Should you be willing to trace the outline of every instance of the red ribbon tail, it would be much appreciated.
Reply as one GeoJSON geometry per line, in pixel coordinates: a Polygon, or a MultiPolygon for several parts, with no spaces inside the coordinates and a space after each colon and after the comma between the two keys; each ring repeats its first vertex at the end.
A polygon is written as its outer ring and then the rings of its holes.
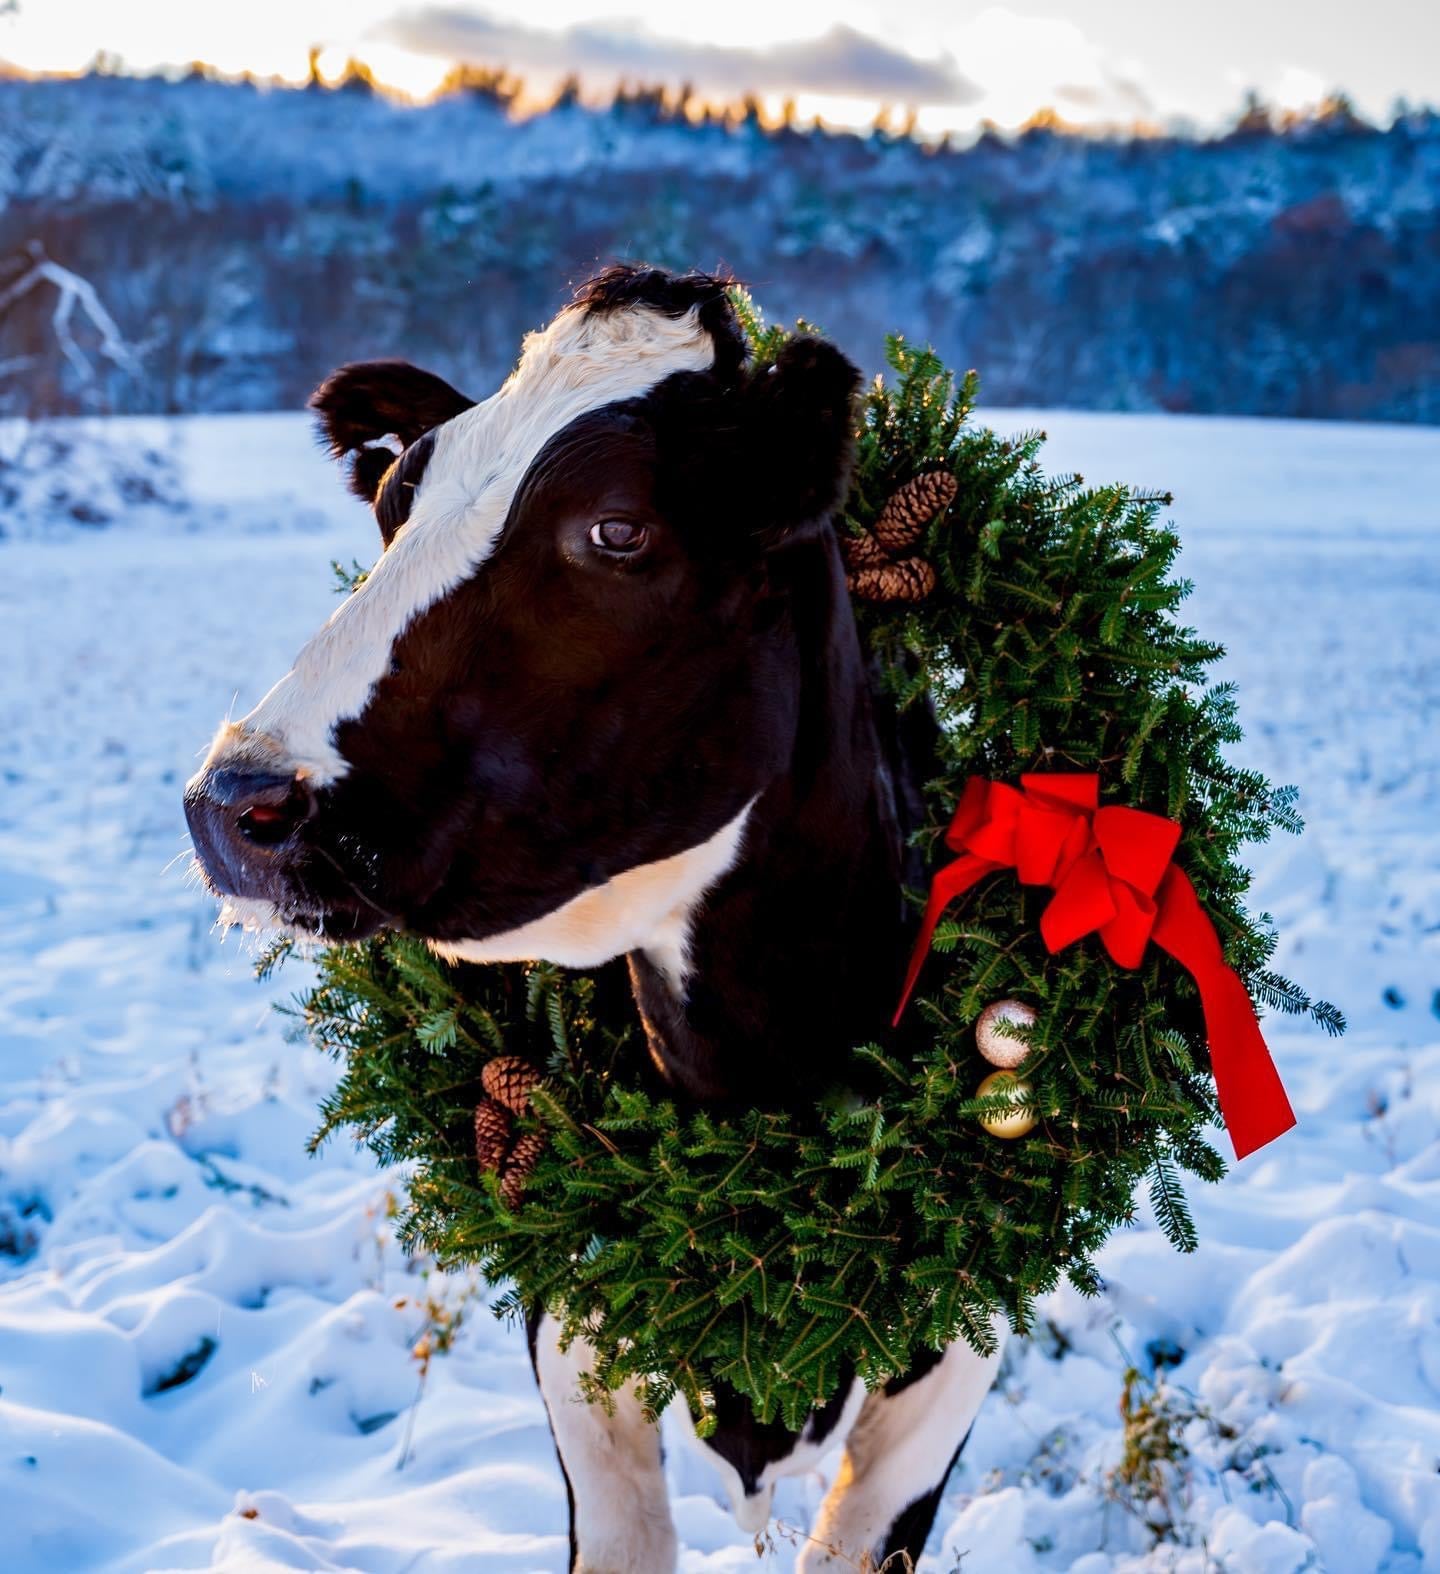
{"type": "Polygon", "coordinates": [[[989,860],[967,854],[940,870],[933,879],[919,932],[912,950],[898,1005],[892,1019],[892,1028],[898,1027],[930,949],[934,931],[946,907],[987,874],[1001,866],[989,860]]]}
{"type": "Polygon", "coordinates": [[[1257,1022],[1251,1000],[1241,980],[1225,963],[1217,934],[1183,871],[1172,865],[1160,887],[1160,911],[1152,938],[1190,973],[1199,990],[1221,1113],[1239,1160],[1291,1129],[1297,1121],[1257,1022]]]}
{"type": "Polygon", "coordinates": [[[1262,1037],[1251,1002],[1242,982],[1231,970],[1224,969],[1209,979],[1198,978],[1221,1114],[1239,1160],[1245,1158],[1296,1125],[1296,1119],[1277,1070],[1262,1037]]]}

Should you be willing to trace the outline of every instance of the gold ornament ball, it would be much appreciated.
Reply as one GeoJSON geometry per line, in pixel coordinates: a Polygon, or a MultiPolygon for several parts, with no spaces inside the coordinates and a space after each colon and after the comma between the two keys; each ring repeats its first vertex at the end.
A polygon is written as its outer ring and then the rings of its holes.
{"type": "MultiPolygon", "coordinates": [[[[981,1117],[980,1124],[987,1133],[999,1139],[1014,1140],[1024,1137],[1036,1127],[1037,1120],[1033,1110],[1028,1108],[1016,1108],[981,1117]]],[[[976,1091],[975,1097],[980,1098],[1011,1091],[1018,1096],[1030,1097],[1030,1085],[1007,1071],[997,1071],[984,1078],[976,1091]]]]}
{"type": "Polygon", "coordinates": [[[1029,1053],[1030,1046],[1025,1041],[997,1032],[997,1025],[1003,1022],[1024,1028],[1032,1027],[1038,1018],[1035,1010],[1024,1002],[1013,999],[1004,999],[988,1005],[978,1018],[975,1031],[977,1047],[984,1058],[997,1067],[1012,1069],[1020,1065],[1029,1053]]]}

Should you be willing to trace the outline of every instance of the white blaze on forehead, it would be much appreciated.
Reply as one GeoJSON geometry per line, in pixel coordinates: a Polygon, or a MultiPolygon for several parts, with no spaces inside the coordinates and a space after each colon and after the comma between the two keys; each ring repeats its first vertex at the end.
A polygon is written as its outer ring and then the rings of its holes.
{"type": "Polygon", "coordinates": [[[320,787],[342,778],[348,767],[333,741],[337,725],[360,714],[389,666],[392,646],[415,618],[472,575],[491,554],[526,470],[549,438],[589,410],[644,394],[673,372],[708,370],[714,363],[714,340],[700,324],[697,308],[677,317],[640,305],[600,315],[567,308],[545,330],[526,337],[517,369],[496,394],[440,427],[413,510],[372,572],[301,651],[292,669],[241,722],[221,730],[207,764],[259,749],[274,763],[305,773],[320,787]]]}

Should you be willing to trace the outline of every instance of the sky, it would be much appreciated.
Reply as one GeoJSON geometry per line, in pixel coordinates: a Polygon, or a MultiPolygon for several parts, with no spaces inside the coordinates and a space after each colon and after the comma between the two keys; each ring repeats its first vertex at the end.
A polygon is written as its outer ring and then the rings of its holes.
{"type": "Polygon", "coordinates": [[[916,110],[922,132],[965,131],[986,118],[1013,127],[1047,106],[1070,122],[1222,125],[1250,88],[1281,107],[1301,108],[1343,88],[1371,118],[1387,119],[1398,97],[1440,105],[1440,0],[1191,0],[1013,0],[1003,5],[941,0],[727,0],[723,6],[692,6],[672,0],[449,0],[244,0],[0,0],[0,57],[28,70],[80,70],[102,49],[139,72],[201,59],[225,71],[303,78],[311,45],[321,47],[321,70],[338,71],[350,54],[367,60],[382,80],[417,97],[431,91],[454,60],[509,67],[543,94],[572,70],[598,95],[623,79],[691,85],[717,99],[754,89],[772,106],[792,97],[800,114],[845,124],[867,124],[881,104],[916,110]]]}

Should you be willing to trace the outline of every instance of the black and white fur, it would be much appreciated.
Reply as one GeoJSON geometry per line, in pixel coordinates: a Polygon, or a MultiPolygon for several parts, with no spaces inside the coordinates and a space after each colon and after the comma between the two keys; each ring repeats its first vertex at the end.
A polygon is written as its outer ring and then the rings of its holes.
{"type": "MultiPolygon", "coordinates": [[[[590,969],[623,955],[656,1068],[680,1098],[705,1106],[815,1099],[846,1074],[848,1046],[883,1034],[906,939],[901,868],[927,765],[927,723],[900,722],[872,697],[829,518],[845,486],[855,369],[827,343],[799,337],[765,373],[751,371],[720,279],[616,267],[590,283],[546,329],[527,338],[513,376],[478,405],[426,372],[392,361],[342,368],[314,396],[328,441],[376,512],[385,548],[375,567],[249,716],[222,728],[186,796],[199,861],[232,921],[345,937],[396,926],[427,937],[446,956],[478,961],[542,959],[590,969]]],[[[958,1344],[871,1395],[852,1379],[794,1436],[757,1422],[735,1394],[717,1394],[721,1425],[707,1442],[745,1529],[764,1526],[775,1483],[844,1439],[842,1467],[799,1562],[803,1571],[877,1566],[900,1552],[919,1558],[947,1475],[997,1367],[958,1344]]],[[[609,1411],[579,1398],[584,1344],[560,1352],[548,1316],[531,1318],[532,1355],[571,1497],[572,1571],[664,1574],[677,1556],[656,1429],[627,1393],[609,1411]]]]}

